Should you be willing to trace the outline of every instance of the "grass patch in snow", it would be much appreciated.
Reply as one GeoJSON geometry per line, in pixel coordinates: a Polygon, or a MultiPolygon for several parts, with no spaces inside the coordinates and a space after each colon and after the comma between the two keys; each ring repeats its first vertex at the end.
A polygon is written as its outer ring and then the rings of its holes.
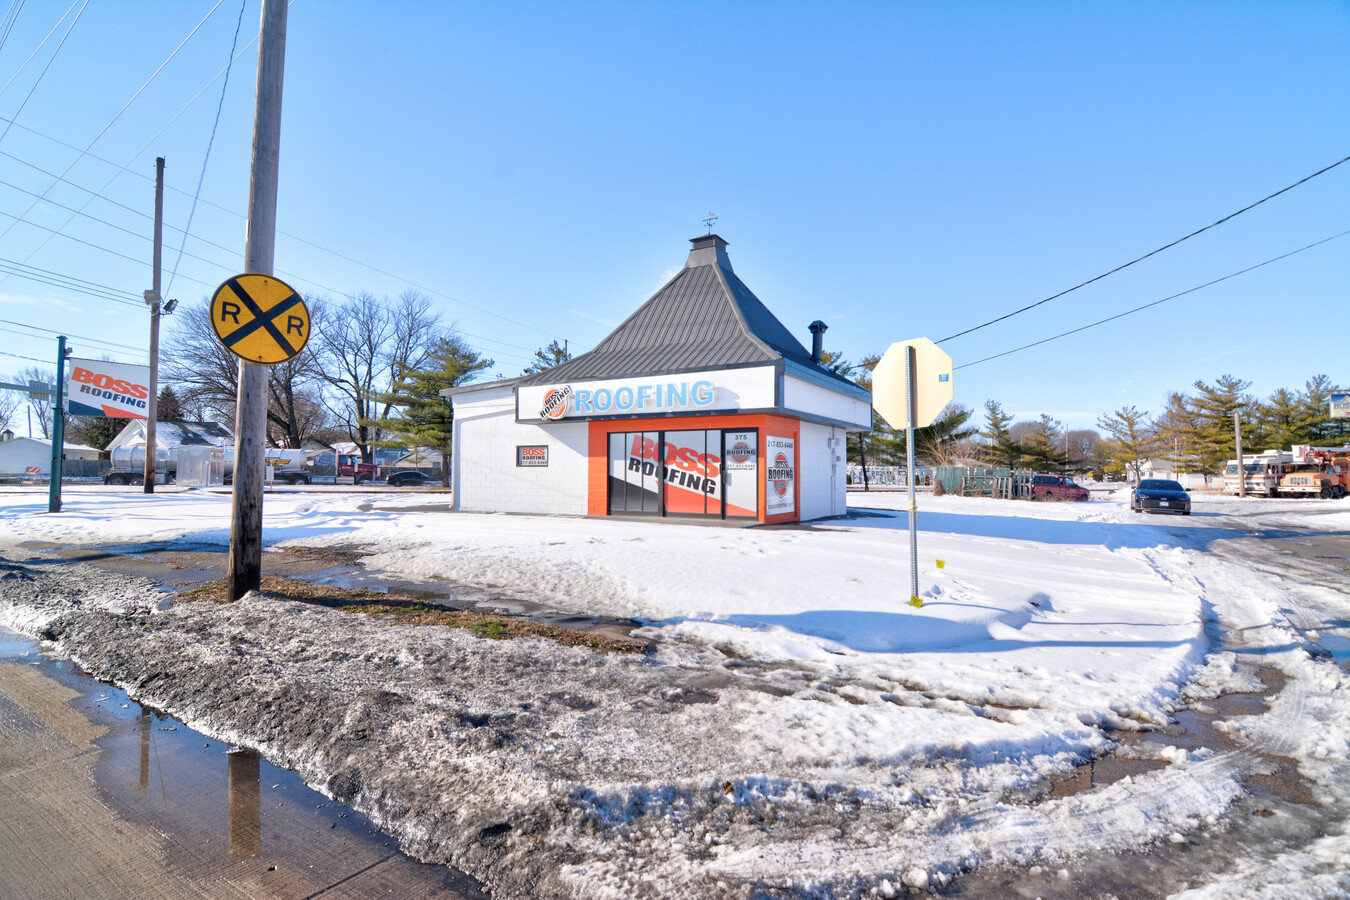
{"type": "MultiPolygon", "coordinates": [[[[567,646],[581,646],[603,651],[626,652],[644,652],[648,643],[637,639],[599,632],[571,629],[496,613],[492,614],[437,606],[416,598],[332,585],[317,584],[276,576],[264,576],[261,580],[261,592],[264,597],[316,605],[343,612],[364,614],[383,624],[464,628],[481,637],[492,639],[539,637],[567,646]]],[[[178,594],[174,602],[226,602],[227,582],[220,580],[178,594]]]]}

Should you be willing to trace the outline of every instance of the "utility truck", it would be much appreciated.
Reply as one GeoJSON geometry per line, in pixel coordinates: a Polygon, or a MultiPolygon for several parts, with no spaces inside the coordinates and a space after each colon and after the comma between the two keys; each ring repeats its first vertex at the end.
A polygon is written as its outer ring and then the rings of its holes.
{"type": "MultiPolygon", "coordinates": [[[[273,481],[289,484],[310,484],[309,466],[305,452],[300,449],[284,449],[266,448],[263,465],[273,467],[273,481]]],[[[111,452],[112,469],[103,476],[104,484],[117,485],[144,484],[145,447],[118,447],[111,452]]],[[[185,455],[199,448],[170,447],[157,450],[155,454],[156,482],[173,483],[185,455]]],[[[234,449],[226,446],[223,450],[224,460],[224,481],[231,484],[234,467],[234,449]]]]}
{"type": "Polygon", "coordinates": [[[1293,460],[1285,468],[1279,486],[1279,495],[1290,497],[1319,497],[1325,499],[1340,499],[1350,492],[1350,447],[1314,447],[1307,445],[1294,445],[1293,450],[1293,460]]]}
{"type": "MultiPolygon", "coordinates": [[[[1280,488],[1281,479],[1286,466],[1293,462],[1293,455],[1287,451],[1272,449],[1257,455],[1243,456],[1245,491],[1246,495],[1259,495],[1267,497],[1275,497],[1280,488]]],[[[1239,494],[1238,460],[1232,459],[1227,461],[1224,474],[1223,491],[1229,494],[1239,494]]]]}

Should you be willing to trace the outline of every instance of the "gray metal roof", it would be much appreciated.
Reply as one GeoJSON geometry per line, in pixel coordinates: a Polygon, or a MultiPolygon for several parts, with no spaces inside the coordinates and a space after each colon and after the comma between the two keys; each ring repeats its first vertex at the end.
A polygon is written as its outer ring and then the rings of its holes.
{"type": "Polygon", "coordinates": [[[694,246],[684,268],[592,350],[554,367],[518,380],[521,385],[599,378],[617,378],[777,362],[781,359],[791,360],[853,387],[852,382],[811,361],[811,354],[734,273],[725,251],[726,242],[715,234],[692,239],[694,246]]]}

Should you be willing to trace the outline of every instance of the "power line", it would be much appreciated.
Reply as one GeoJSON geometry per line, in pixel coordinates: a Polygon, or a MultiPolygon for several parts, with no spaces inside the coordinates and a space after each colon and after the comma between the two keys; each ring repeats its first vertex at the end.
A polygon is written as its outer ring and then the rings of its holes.
{"type": "Polygon", "coordinates": [[[9,125],[0,136],[0,142],[6,137],[14,121],[26,106],[27,103],[45,76],[51,65],[59,54],[70,34],[87,7],[89,0],[85,0],[79,11],[71,22],[63,36],[22,102],[14,113],[9,125]]]}
{"type": "MultiPolygon", "coordinates": [[[[51,172],[0,149],[0,155],[50,177],[57,178],[59,182],[90,195],[90,201],[95,198],[147,220],[154,220],[152,215],[129,205],[122,203],[77,183],[60,177],[51,172]]],[[[120,228],[105,220],[83,212],[88,204],[78,210],[47,198],[46,202],[76,214],[115,228],[120,228]]],[[[191,235],[192,239],[228,253],[237,253],[236,249],[221,245],[196,235],[191,235]]],[[[0,181],[3,185],[34,197],[40,197],[36,193],[9,183],[0,181]]],[[[165,222],[164,229],[185,234],[184,230],[165,222]]],[[[225,268],[231,268],[220,263],[212,263],[225,268]]],[[[192,258],[210,262],[200,257],[192,257],[188,254],[192,258]]]]}
{"type": "MultiPolygon", "coordinates": [[[[70,6],[39,44],[29,55],[21,65],[0,90],[2,96],[8,88],[46,44],[59,28],[66,18],[81,0],[73,0],[70,6]]],[[[19,126],[21,130],[28,130],[23,126],[19,126]]],[[[9,25],[12,27],[13,21],[9,25]]]]}
{"type": "MultiPolygon", "coordinates": [[[[126,260],[142,265],[144,261],[97,244],[65,234],[56,229],[46,227],[30,222],[25,222],[24,224],[40,230],[51,232],[53,236],[60,236],[67,240],[72,241],[126,260]]],[[[192,281],[207,287],[215,287],[211,284],[184,275],[186,280],[192,281]]],[[[16,218],[11,214],[0,210],[0,215],[16,218]]]]}
{"type": "MultiPolygon", "coordinates": [[[[149,236],[86,213],[81,209],[77,209],[47,198],[38,198],[50,205],[71,212],[75,216],[81,217],[108,227],[147,242],[153,242],[153,238],[149,236]]],[[[232,267],[191,253],[183,253],[180,247],[180,255],[223,269],[233,271],[232,267]]],[[[35,197],[40,196],[33,192],[0,179],[0,184],[19,192],[35,197]]],[[[54,235],[59,234],[66,236],[61,229],[46,229],[54,235]]],[[[141,214],[147,219],[154,218],[145,214],[141,214]]],[[[0,212],[0,215],[12,215],[12,214],[0,212]]],[[[220,247],[219,248],[228,252],[228,248],[220,247]]]]}
{"type": "Polygon", "coordinates": [[[63,288],[75,292],[143,309],[143,302],[124,299],[136,296],[129,292],[55,272],[0,258],[0,270],[12,275],[16,275],[24,279],[63,288]]]}
{"type": "Polygon", "coordinates": [[[1156,306],[1252,271],[1345,236],[1350,234],[1350,229],[1332,236],[1253,265],[1189,289],[1071,330],[1031,343],[968,363],[954,367],[960,369],[976,365],[1060,339],[1156,306]]]}
{"type": "Polygon", "coordinates": [[[120,348],[135,351],[143,354],[147,352],[144,348],[79,335],[66,331],[58,331],[28,324],[4,319],[0,319],[0,323],[17,326],[23,328],[55,335],[64,335],[81,340],[116,348],[120,348]]]}
{"type": "Polygon", "coordinates": [[[1187,235],[1088,280],[1041,300],[981,324],[941,339],[936,343],[942,343],[974,332],[1012,317],[1049,302],[1107,277],[1228,221],[1350,160],[1350,157],[1346,157],[1307,176],[1292,184],[1187,235]]]}
{"type": "Polygon", "coordinates": [[[180,244],[179,252],[169,279],[166,294],[170,292],[180,263],[184,253],[184,248],[195,212],[217,130],[228,86],[229,74],[232,67],[243,15],[247,0],[241,5],[228,62],[225,71],[225,77],[215,117],[198,182],[180,244]]]}
{"type": "Polygon", "coordinates": [[[9,10],[7,10],[3,24],[4,31],[0,36],[0,50],[2,50],[17,20],[18,15],[23,5],[24,0],[11,0],[11,4],[9,10]]]}
{"type": "Polygon", "coordinates": [[[50,360],[44,360],[3,351],[0,351],[0,355],[13,358],[34,362],[41,364],[50,364],[50,360]]]}
{"type": "MultiPolygon", "coordinates": [[[[181,50],[210,17],[224,0],[218,0],[206,15],[160,65],[146,81],[66,168],[59,177],[64,178],[125,112],[146,89],[181,50]]],[[[18,220],[25,218],[37,204],[36,200],[18,220]]],[[[17,221],[0,233],[0,237],[4,237],[13,227],[17,221]]],[[[43,197],[56,185],[52,184],[43,192],[43,197]]]]}

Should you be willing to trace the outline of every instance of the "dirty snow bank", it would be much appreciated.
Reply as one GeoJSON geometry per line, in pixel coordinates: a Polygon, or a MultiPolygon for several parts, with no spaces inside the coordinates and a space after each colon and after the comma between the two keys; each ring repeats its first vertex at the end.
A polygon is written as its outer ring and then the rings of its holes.
{"type": "MultiPolygon", "coordinates": [[[[1119,504],[1037,505],[927,497],[920,517],[923,609],[909,608],[905,519],[885,510],[811,529],[731,530],[616,521],[456,515],[407,509],[424,497],[269,495],[264,520],[269,543],[364,545],[371,564],[402,577],[440,578],[502,589],[573,612],[638,616],[656,649],[646,658],[607,655],[530,640],[491,642],[457,630],[381,626],[339,611],[253,599],[228,606],[188,604],[154,615],[155,591],[94,568],[52,565],[12,546],[0,550],[12,562],[0,601],[0,622],[49,637],[93,672],[218,737],[250,746],[369,815],[420,858],[454,863],[506,896],[695,897],[744,894],[861,896],[921,881],[938,886],[976,865],[1049,863],[1140,846],[1212,823],[1237,796],[1249,762],[1240,755],[1185,756],[1158,772],[1070,798],[1044,800],[1044,782],[1110,746],[1110,730],[1160,724],[1184,689],[1193,699],[1244,683],[1229,658],[1205,660],[1202,607],[1207,585],[1157,528],[1130,520],[1119,504]],[[78,573],[57,583],[46,572],[78,573]]],[[[210,495],[72,495],[62,516],[37,516],[16,501],[0,509],[30,540],[135,542],[142,536],[226,545],[229,507],[210,495]]]]}

